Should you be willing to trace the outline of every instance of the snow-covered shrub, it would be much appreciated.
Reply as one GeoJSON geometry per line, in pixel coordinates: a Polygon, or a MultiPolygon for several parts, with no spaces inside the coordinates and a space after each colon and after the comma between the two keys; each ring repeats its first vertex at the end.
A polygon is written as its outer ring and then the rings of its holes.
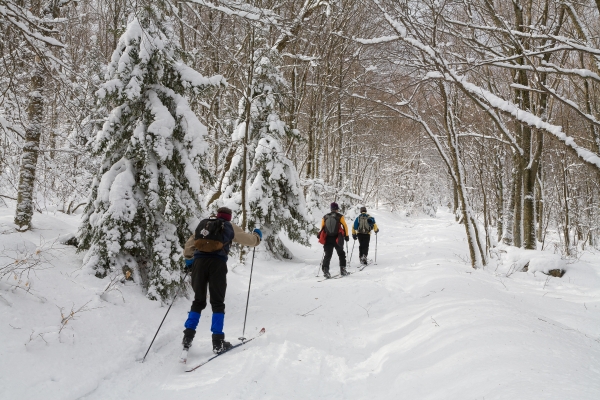
{"type": "Polygon", "coordinates": [[[207,147],[205,140],[206,129],[190,108],[187,95],[200,95],[210,88],[225,83],[221,76],[206,78],[184,64],[168,18],[160,13],[157,6],[146,6],[131,17],[126,30],[119,41],[108,68],[105,82],[96,95],[111,112],[102,129],[98,132],[93,146],[94,154],[102,158],[100,170],[91,187],[91,192],[79,234],[81,250],[87,250],[83,265],[100,277],[105,277],[109,272],[129,267],[148,290],[147,295],[150,299],[164,299],[170,296],[180,281],[182,245],[191,232],[189,224],[194,220],[200,209],[199,196],[203,185],[202,178],[207,176],[202,158],[207,147]]]}
{"type": "Polygon", "coordinates": [[[322,179],[308,179],[301,182],[304,189],[306,202],[307,214],[311,223],[315,224],[315,225],[319,223],[323,215],[329,212],[329,203],[325,198],[325,194],[327,187],[322,179]]]}

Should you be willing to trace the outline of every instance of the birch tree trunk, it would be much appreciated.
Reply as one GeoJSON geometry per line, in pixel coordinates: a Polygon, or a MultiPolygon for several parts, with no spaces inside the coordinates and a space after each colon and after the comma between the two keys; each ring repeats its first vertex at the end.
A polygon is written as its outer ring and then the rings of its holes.
{"type": "Polygon", "coordinates": [[[14,222],[20,231],[25,231],[31,228],[31,221],[34,210],[34,202],[33,195],[36,173],[37,162],[39,153],[39,146],[44,118],[44,100],[42,92],[44,88],[44,70],[40,59],[36,55],[34,64],[29,95],[28,114],[29,123],[25,133],[25,144],[23,145],[19,177],[16,212],[14,222]]]}

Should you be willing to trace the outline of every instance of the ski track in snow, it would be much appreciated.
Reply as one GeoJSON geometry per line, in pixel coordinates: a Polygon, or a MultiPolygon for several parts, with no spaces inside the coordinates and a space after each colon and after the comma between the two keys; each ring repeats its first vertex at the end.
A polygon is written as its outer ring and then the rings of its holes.
{"type": "MultiPolygon", "coordinates": [[[[212,356],[210,340],[211,307],[203,312],[187,366],[178,364],[183,326],[192,299],[178,298],[143,365],[141,360],[167,308],[145,299],[140,288],[132,284],[100,296],[108,282],[81,270],[82,256],[66,245],[52,251],[52,267],[31,275],[31,293],[46,298],[45,302],[20,290],[13,291],[2,282],[0,288],[0,399],[225,399],[513,399],[600,399],[600,257],[587,254],[561,279],[519,272],[506,277],[503,267],[474,270],[460,259],[468,256],[463,226],[455,224],[451,215],[440,211],[439,218],[406,218],[382,211],[373,213],[380,228],[377,262],[358,272],[358,244],[348,277],[320,283],[315,276],[323,253],[315,238],[312,249],[290,245],[297,258],[290,262],[267,260],[260,250],[255,263],[245,337],[252,337],[264,326],[266,334],[190,373],[183,372],[212,356]],[[60,336],[56,332],[60,323],[60,306],[67,312],[88,302],[88,309],[67,325],[60,336]]],[[[16,246],[36,248],[42,234],[48,241],[77,229],[79,217],[35,214],[33,233],[11,233],[13,209],[0,209],[0,249],[9,250],[16,246]]],[[[250,265],[238,265],[230,258],[226,304],[225,334],[235,344],[242,331],[250,265]]],[[[338,273],[335,253],[331,265],[332,274],[338,273]]],[[[375,242],[372,238],[369,258],[374,258],[375,242]]]]}

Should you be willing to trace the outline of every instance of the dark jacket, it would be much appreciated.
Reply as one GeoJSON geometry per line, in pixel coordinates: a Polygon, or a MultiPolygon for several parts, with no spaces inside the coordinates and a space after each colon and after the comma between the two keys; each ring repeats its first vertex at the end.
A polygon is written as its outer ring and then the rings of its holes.
{"type": "Polygon", "coordinates": [[[228,221],[223,220],[224,222],[224,240],[225,244],[222,250],[218,251],[219,252],[207,253],[198,251],[194,246],[195,236],[191,235],[185,245],[184,251],[184,255],[186,259],[197,258],[219,258],[227,262],[230,248],[232,242],[235,242],[245,246],[254,247],[260,245],[260,239],[258,235],[254,233],[246,233],[238,226],[228,221]]]}

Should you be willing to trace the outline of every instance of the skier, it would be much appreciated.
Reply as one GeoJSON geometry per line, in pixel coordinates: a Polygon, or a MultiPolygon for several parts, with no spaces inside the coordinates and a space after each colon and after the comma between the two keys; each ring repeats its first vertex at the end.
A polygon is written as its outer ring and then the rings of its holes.
{"type": "MultiPolygon", "coordinates": [[[[224,302],[227,284],[226,275],[228,271],[227,266],[228,255],[231,243],[235,242],[245,246],[256,247],[262,239],[262,232],[255,228],[251,234],[245,232],[239,227],[231,222],[232,212],[228,207],[222,207],[217,210],[217,215],[201,221],[196,229],[195,234],[190,237],[186,243],[184,253],[187,268],[192,268],[191,281],[195,296],[185,324],[183,343],[184,354],[191,346],[201,314],[207,304],[207,285],[210,298],[210,302],[213,314],[211,328],[212,334],[213,352],[217,354],[226,351],[232,346],[230,342],[225,341],[225,336],[223,332],[225,306],[224,302]]],[[[183,355],[181,362],[186,361],[183,355]]]]}
{"type": "Polygon", "coordinates": [[[336,249],[339,259],[340,271],[340,275],[344,276],[347,275],[346,266],[346,255],[343,248],[343,240],[349,242],[349,235],[347,225],[343,215],[339,211],[339,205],[334,202],[330,204],[331,213],[325,215],[322,220],[321,229],[318,235],[320,243],[324,245],[324,255],[322,268],[325,278],[331,278],[329,271],[329,267],[334,248],[336,249]]]}
{"type": "Polygon", "coordinates": [[[367,209],[363,206],[360,210],[361,214],[354,221],[352,232],[353,240],[359,240],[359,257],[361,265],[367,265],[367,258],[371,234],[371,230],[374,230],[376,236],[379,231],[374,218],[367,213],[367,209]]]}

